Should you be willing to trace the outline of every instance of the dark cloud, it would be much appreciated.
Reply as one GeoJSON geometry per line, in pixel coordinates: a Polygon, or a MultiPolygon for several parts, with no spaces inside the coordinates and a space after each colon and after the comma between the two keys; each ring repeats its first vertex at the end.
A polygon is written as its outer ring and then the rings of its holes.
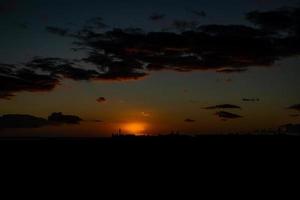
{"type": "Polygon", "coordinates": [[[261,100],[258,98],[243,98],[242,101],[247,102],[258,102],[261,100]]]}
{"type": "Polygon", "coordinates": [[[8,74],[10,74],[14,72],[12,71],[16,68],[14,67],[16,66],[8,64],[0,63],[0,74],[5,74],[3,75],[8,74]]]}
{"type": "Polygon", "coordinates": [[[67,29],[55,27],[48,26],[47,28],[46,26],[46,30],[50,33],[51,33],[62,36],[67,36],[69,34],[69,30],[67,29]]]}
{"type": "Polygon", "coordinates": [[[104,97],[99,97],[97,100],[98,103],[103,103],[107,102],[107,99],[104,97]]]}
{"type": "Polygon", "coordinates": [[[289,107],[288,108],[288,109],[300,111],[300,104],[295,104],[297,105],[293,105],[289,107]]]}
{"type": "Polygon", "coordinates": [[[49,125],[48,121],[42,118],[40,118],[28,115],[5,115],[1,117],[0,118],[0,128],[6,129],[13,128],[38,128],[49,125]]]}
{"type": "Polygon", "coordinates": [[[153,21],[158,21],[163,20],[166,16],[167,15],[156,13],[154,13],[148,18],[153,21]]]}
{"type": "MultiPolygon", "coordinates": [[[[147,76],[149,71],[170,70],[182,72],[186,72],[198,70],[213,70],[220,73],[238,73],[247,71],[251,66],[262,67],[271,66],[277,61],[283,58],[300,54],[300,49],[299,47],[300,39],[294,37],[294,34],[288,34],[281,36],[270,34],[262,28],[255,28],[243,25],[204,25],[200,26],[196,21],[174,20],[173,27],[180,32],[145,32],[139,29],[136,31],[131,31],[124,29],[114,29],[104,32],[98,32],[91,29],[85,29],[71,34],[73,38],[77,39],[78,50],[86,51],[88,56],[82,59],[83,61],[98,67],[102,73],[98,79],[119,80],[137,79],[147,76]]],[[[256,13],[257,17],[265,13],[256,13]]]]}
{"type": "Polygon", "coordinates": [[[100,120],[86,120],[86,122],[91,122],[98,123],[102,123],[104,121],[100,120]]]}
{"type": "Polygon", "coordinates": [[[237,69],[231,68],[226,68],[224,69],[220,69],[216,70],[216,72],[221,73],[229,73],[227,74],[232,73],[239,73],[247,71],[249,69],[243,68],[235,68],[237,69]]]}
{"type": "Polygon", "coordinates": [[[55,113],[51,114],[48,118],[48,121],[52,123],[65,124],[78,124],[82,121],[83,121],[80,117],[71,115],[63,115],[65,114],[58,112],[60,113],[55,113]]]}
{"type": "Polygon", "coordinates": [[[284,32],[291,34],[298,37],[300,32],[300,8],[290,8],[284,7],[286,8],[281,8],[277,10],[264,12],[257,11],[251,12],[247,14],[246,18],[250,21],[271,34],[276,34],[284,32]]]}
{"type": "MultiPolygon", "coordinates": [[[[280,50],[279,43],[274,45],[274,38],[265,38],[260,30],[244,26],[230,25],[227,26],[215,25],[209,26],[202,26],[195,30],[181,33],[167,32],[129,33],[124,30],[116,29],[103,33],[90,33],[76,36],[80,41],[80,48],[91,49],[84,61],[106,69],[108,73],[103,76],[106,77],[113,70],[112,79],[117,73],[122,74],[126,74],[130,77],[135,74],[138,77],[147,75],[147,71],[170,70],[182,72],[186,72],[198,70],[213,70],[224,73],[243,72],[253,66],[270,66],[276,61],[280,59],[280,52],[276,52],[276,45],[280,50]]],[[[174,25],[179,29],[194,29],[190,23],[177,21],[174,25]]]]}
{"type": "Polygon", "coordinates": [[[193,21],[181,20],[174,20],[172,25],[173,25],[174,28],[179,31],[182,32],[190,30],[195,30],[199,24],[198,23],[197,21],[193,21]]]}
{"type": "Polygon", "coordinates": [[[198,17],[202,17],[200,18],[207,17],[207,13],[204,11],[192,10],[192,12],[191,10],[192,14],[196,15],[198,17]]]}
{"type": "Polygon", "coordinates": [[[224,120],[231,119],[235,119],[242,118],[242,116],[228,112],[222,111],[218,112],[215,114],[220,118],[224,120]]]}
{"type": "Polygon", "coordinates": [[[0,116],[0,129],[23,128],[40,128],[46,126],[56,125],[67,124],[78,124],[83,120],[79,117],[71,115],[64,115],[61,113],[52,113],[48,118],[48,120],[46,119],[33,116],[29,115],[24,115],[16,114],[6,115],[0,116]]]}
{"type": "Polygon", "coordinates": [[[211,110],[216,109],[241,109],[241,107],[239,106],[228,104],[223,104],[219,105],[206,107],[204,108],[207,109],[211,110]]]}
{"type": "Polygon", "coordinates": [[[109,27],[108,25],[104,23],[102,18],[100,17],[95,17],[97,18],[93,18],[87,21],[86,23],[86,27],[84,27],[88,30],[89,29],[105,29],[109,27]]]}
{"type": "Polygon", "coordinates": [[[21,69],[3,68],[1,66],[0,79],[0,98],[5,99],[9,99],[15,95],[15,93],[24,91],[31,92],[45,92],[53,90],[59,83],[59,78],[54,75],[50,75],[38,74],[35,72],[31,70],[25,68],[21,69]]]}
{"type": "Polygon", "coordinates": [[[26,62],[26,66],[32,68],[36,70],[38,69],[49,73],[53,75],[60,76],[71,79],[79,81],[82,80],[88,80],[97,79],[99,75],[99,73],[95,70],[90,70],[82,68],[76,67],[74,67],[74,63],[64,59],[58,58],[34,58],[34,59],[27,63],[26,62]]]}
{"type": "Polygon", "coordinates": [[[185,119],[184,122],[188,123],[193,123],[197,121],[189,118],[185,119]]]}
{"type": "Polygon", "coordinates": [[[174,20],[173,25],[173,31],[157,32],[147,32],[138,28],[120,29],[113,28],[105,30],[102,28],[107,28],[101,18],[94,18],[88,21],[80,30],[70,31],[64,28],[52,27],[47,27],[48,32],[73,39],[76,51],[82,51],[84,56],[74,61],[58,58],[36,58],[17,69],[11,70],[11,68],[0,66],[0,98],[9,98],[19,91],[51,91],[63,78],[67,78],[79,81],[108,81],[119,81],[138,80],[147,76],[153,71],[170,70],[168,71],[186,72],[212,70],[221,73],[239,73],[247,71],[252,67],[271,67],[276,61],[293,56],[300,55],[300,16],[300,8],[289,8],[266,12],[253,11],[246,16],[256,27],[241,25],[199,25],[198,21],[174,20]],[[42,69],[43,73],[39,73],[42,69]]]}

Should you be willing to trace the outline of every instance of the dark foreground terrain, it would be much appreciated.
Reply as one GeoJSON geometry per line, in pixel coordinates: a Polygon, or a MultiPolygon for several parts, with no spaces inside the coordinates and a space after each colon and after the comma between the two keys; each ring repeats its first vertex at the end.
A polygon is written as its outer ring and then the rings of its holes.
{"type": "Polygon", "coordinates": [[[266,149],[270,150],[274,150],[278,148],[282,150],[300,148],[300,136],[276,135],[232,135],[198,136],[175,135],[157,136],[138,136],[122,135],[120,136],[114,136],[110,138],[37,138],[4,138],[0,139],[0,148],[11,148],[16,147],[16,149],[24,150],[37,149],[41,151],[44,150],[51,150],[55,151],[59,150],[90,151],[105,150],[105,152],[110,151],[116,153],[123,153],[127,151],[133,151],[141,153],[145,152],[166,151],[176,151],[180,152],[191,151],[198,151],[207,150],[224,152],[229,151],[252,150],[266,149]]]}
{"type": "Polygon", "coordinates": [[[146,137],[123,136],[117,136],[110,138],[4,138],[0,139],[0,157],[4,167],[12,163],[13,169],[19,170],[24,168],[32,170],[37,169],[42,170],[49,167],[60,171],[63,169],[69,172],[71,170],[88,172],[92,169],[97,171],[101,168],[112,169],[118,174],[122,174],[127,173],[125,169],[132,171],[140,170],[144,173],[150,170],[156,169],[162,173],[168,172],[170,173],[177,170],[187,173],[191,167],[197,171],[201,169],[210,170],[212,169],[217,172],[227,173],[225,169],[231,170],[249,168],[262,170],[271,169],[275,167],[279,168],[283,165],[289,168],[295,166],[299,159],[300,145],[300,137],[296,136],[279,135],[269,136],[240,136],[236,135],[220,136],[201,136],[195,137],[175,135],[167,136],[146,137]],[[268,167],[262,167],[266,162],[268,167]],[[182,167],[188,168],[182,171],[182,167]]]}

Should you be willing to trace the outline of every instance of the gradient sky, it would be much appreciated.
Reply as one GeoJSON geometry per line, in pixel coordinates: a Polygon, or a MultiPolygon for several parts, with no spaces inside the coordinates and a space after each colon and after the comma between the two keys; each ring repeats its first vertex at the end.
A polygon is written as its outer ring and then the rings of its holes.
{"type": "MultiPolygon", "coordinates": [[[[299,117],[289,116],[300,112],[285,108],[300,103],[299,56],[292,56],[277,61],[270,67],[251,67],[248,71],[240,73],[217,73],[213,70],[203,70],[187,72],[176,72],[167,70],[157,71],[139,80],[117,81],[78,81],[67,79],[63,79],[59,86],[49,92],[18,92],[10,99],[0,99],[0,115],[9,114],[26,114],[46,118],[53,112],[62,112],[66,114],[80,116],[84,121],[79,125],[72,125],[50,126],[33,129],[0,129],[0,136],[45,136],[108,136],[116,132],[121,128],[125,132],[157,134],[162,133],[168,133],[173,130],[191,134],[242,132],[254,131],[260,129],[275,129],[281,125],[289,123],[299,123],[299,117]],[[229,104],[241,106],[243,109],[229,111],[244,117],[225,121],[214,115],[216,111],[202,108],[221,104],[229,104]],[[259,98],[260,102],[244,102],[242,98],[259,98]],[[105,102],[97,102],[98,97],[105,97],[105,102]],[[185,122],[189,119],[194,122],[185,122]],[[94,122],[98,120],[103,122],[94,122]]],[[[58,36],[47,32],[46,26],[60,27],[75,29],[82,27],[87,20],[96,17],[101,17],[105,23],[112,27],[126,28],[131,27],[139,27],[147,31],[157,31],[176,19],[189,20],[195,20],[194,10],[204,11],[208,15],[200,20],[201,25],[210,24],[234,24],[249,25],[244,16],[248,12],[256,10],[265,11],[272,10],[285,6],[297,6],[300,2],[291,0],[176,0],[155,0],[149,1],[127,0],[113,0],[109,1],[99,0],[0,0],[0,63],[20,64],[28,61],[35,57],[58,57],[76,59],[83,56],[84,52],[74,52],[70,50],[73,46],[71,38],[58,36]],[[161,23],[149,20],[149,16],[155,13],[166,15],[167,19],[161,23]]]]}

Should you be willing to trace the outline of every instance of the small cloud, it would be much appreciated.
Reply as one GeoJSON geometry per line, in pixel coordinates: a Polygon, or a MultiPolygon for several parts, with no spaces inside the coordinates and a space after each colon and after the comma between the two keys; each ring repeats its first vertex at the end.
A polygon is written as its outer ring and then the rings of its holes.
{"type": "Polygon", "coordinates": [[[233,73],[239,73],[248,71],[248,69],[244,68],[222,68],[224,69],[220,69],[216,70],[216,72],[221,73],[228,73],[226,74],[233,73]]]}
{"type": "Polygon", "coordinates": [[[288,109],[300,111],[300,104],[295,104],[297,105],[293,105],[289,107],[288,108],[288,109]]]}
{"type": "Polygon", "coordinates": [[[107,99],[104,97],[99,97],[97,100],[98,103],[103,103],[107,102],[107,99]]]}
{"type": "Polygon", "coordinates": [[[242,101],[247,102],[258,102],[261,100],[258,98],[243,98],[242,101]]]}
{"type": "Polygon", "coordinates": [[[60,112],[59,113],[55,113],[51,114],[48,118],[48,121],[51,122],[61,124],[78,124],[82,121],[83,121],[80,117],[72,115],[64,115],[64,114],[60,112]]]}
{"type": "Polygon", "coordinates": [[[186,123],[193,123],[197,121],[189,118],[188,118],[184,120],[186,123]]]}
{"type": "Polygon", "coordinates": [[[155,13],[153,14],[148,18],[153,21],[158,21],[163,20],[166,16],[167,15],[155,13]]]}
{"type": "Polygon", "coordinates": [[[47,28],[46,26],[46,30],[50,33],[55,34],[61,36],[67,36],[69,34],[69,30],[67,29],[55,27],[48,26],[47,28]]]}
{"type": "Polygon", "coordinates": [[[219,105],[206,107],[204,109],[212,110],[217,109],[241,109],[241,107],[239,106],[228,104],[223,104],[219,105]]]}
{"type": "Polygon", "coordinates": [[[89,122],[98,123],[102,123],[104,121],[100,120],[85,120],[85,122],[89,122]]]}
{"type": "Polygon", "coordinates": [[[231,119],[235,119],[242,118],[242,116],[228,112],[222,111],[218,112],[217,111],[216,115],[223,120],[231,119]]]}

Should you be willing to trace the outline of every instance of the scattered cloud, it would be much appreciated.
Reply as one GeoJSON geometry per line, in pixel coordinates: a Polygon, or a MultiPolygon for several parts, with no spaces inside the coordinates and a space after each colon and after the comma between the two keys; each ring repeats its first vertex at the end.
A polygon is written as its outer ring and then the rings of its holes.
{"type": "Polygon", "coordinates": [[[58,77],[54,75],[50,75],[39,74],[32,70],[26,69],[18,69],[14,66],[15,67],[7,66],[5,67],[1,70],[3,73],[0,72],[0,98],[5,99],[9,99],[15,95],[15,93],[24,91],[31,92],[48,92],[53,90],[60,82],[58,77]]]}
{"type": "Polygon", "coordinates": [[[82,121],[83,121],[80,117],[72,115],[64,115],[64,114],[60,112],[58,113],[54,113],[49,116],[48,119],[49,122],[61,124],[78,124],[82,121]]]}
{"type": "Polygon", "coordinates": [[[107,102],[107,99],[104,97],[99,97],[97,100],[98,103],[103,103],[107,102]]]}
{"type": "Polygon", "coordinates": [[[91,122],[98,123],[102,123],[104,121],[100,120],[85,120],[85,122],[91,122]]]}
{"type": "Polygon", "coordinates": [[[153,13],[149,18],[150,20],[155,21],[161,21],[161,20],[165,19],[166,15],[157,13],[153,13]]]}
{"type": "Polygon", "coordinates": [[[206,107],[204,108],[209,110],[220,109],[241,109],[241,107],[239,106],[228,104],[223,104],[219,105],[206,107]]]}
{"type": "Polygon", "coordinates": [[[261,100],[258,98],[243,98],[242,101],[247,102],[258,102],[261,100]]]}
{"type": "Polygon", "coordinates": [[[231,119],[235,119],[242,118],[242,116],[228,112],[222,111],[218,112],[215,114],[220,118],[224,120],[231,119]]]}
{"type": "Polygon", "coordinates": [[[13,114],[0,116],[0,129],[9,129],[16,128],[14,129],[23,128],[39,128],[47,126],[65,124],[78,124],[82,121],[84,121],[82,119],[76,116],[70,115],[64,115],[61,113],[53,113],[46,119],[29,115],[13,114]]]}
{"type": "Polygon", "coordinates": [[[32,116],[28,115],[15,115],[11,114],[13,115],[4,115],[1,117],[0,118],[0,128],[4,129],[15,128],[39,128],[45,126],[46,126],[49,124],[47,120],[45,119],[32,116]]]}
{"type": "Polygon", "coordinates": [[[295,104],[297,105],[293,105],[289,107],[288,108],[288,109],[300,111],[300,104],[295,104]]]}
{"type": "Polygon", "coordinates": [[[100,17],[96,17],[91,19],[90,19],[86,21],[86,27],[85,25],[86,30],[93,29],[105,29],[109,27],[108,25],[104,23],[102,18],[100,17]]]}
{"type": "Polygon", "coordinates": [[[239,73],[248,71],[248,69],[244,68],[223,68],[225,69],[220,69],[216,70],[216,72],[221,73],[228,73],[226,74],[233,73],[239,73]]]}
{"type": "Polygon", "coordinates": [[[263,12],[259,11],[254,11],[247,14],[246,18],[257,26],[270,34],[280,34],[284,32],[295,36],[299,34],[300,22],[300,17],[299,19],[300,12],[300,8],[295,8],[286,7],[275,10],[263,12]]]}
{"type": "Polygon", "coordinates": [[[188,123],[193,123],[197,121],[189,118],[185,119],[184,122],[188,123]]]}
{"type": "Polygon", "coordinates": [[[46,26],[46,30],[50,33],[51,33],[62,36],[67,36],[69,34],[69,30],[67,29],[55,27],[48,26],[47,28],[46,26]]]}

